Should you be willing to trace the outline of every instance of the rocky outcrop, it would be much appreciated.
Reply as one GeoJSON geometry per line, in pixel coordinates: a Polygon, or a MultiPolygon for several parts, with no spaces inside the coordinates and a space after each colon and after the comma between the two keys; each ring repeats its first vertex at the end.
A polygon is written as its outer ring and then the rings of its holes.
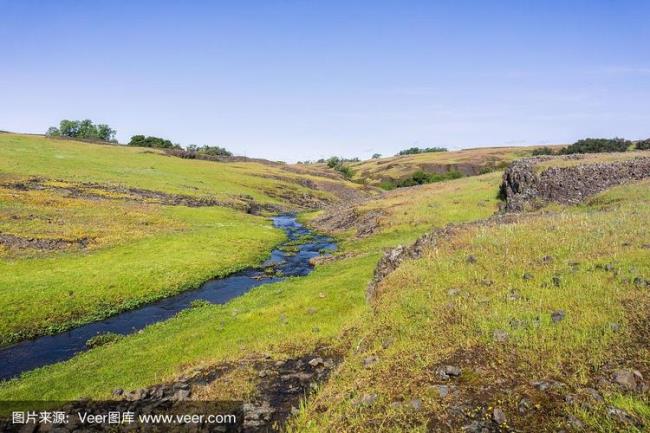
{"type": "Polygon", "coordinates": [[[583,159],[584,155],[571,155],[562,157],[543,157],[522,159],[513,163],[504,173],[500,193],[505,202],[504,210],[514,212],[540,207],[549,202],[557,202],[567,204],[577,204],[589,196],[595,194],[613,186],[650,177],[650,156],[605,163],[588,163],[567,167],[551,167],[540,171],[537,166],[540,162],[552,160],[583,159]]]}
{"type": "Polygon", "coordinates": [[[21,191],[52,191],[65,197],[93,200],[103,200],[144,202],[169,206],[206,207],[218,206],[231,208],[253,214],[258,214],[262,212],[282,212],[288,210],[281,206],[268,203],[260,203],[255,201],[252,196],[246,195],[233,196],[233,200],[227,201],[217,199],[211,196],[194,196],[183,194],[172,194],[139,188],[116,185],[85,182],[74,182],[58,181],[52,182],[40,177],[34,177],[24,181],[2,184],[1,187],[21,191]]]}

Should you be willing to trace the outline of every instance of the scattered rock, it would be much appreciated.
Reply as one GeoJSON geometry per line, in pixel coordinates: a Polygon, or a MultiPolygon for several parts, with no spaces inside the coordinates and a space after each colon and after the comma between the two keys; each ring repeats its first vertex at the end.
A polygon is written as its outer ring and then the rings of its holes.
{"type": "Polygon", "coordinates": [[[476,420],[462,427],[462,431],[466,432],[467,433],[489,433],[490,429],[486,427],[479,421],[476,421],[476,420]]]}
{"type": "Polygon", "coordinates": [[[364,359],[363,364],[365,368],[369,368],[376,364],[379,360],[379,359],[377,356],[373,355],[371,356],[369,356],[364,359]]]}
{"type": "Polygon", "coordinates": [[[620,422],[627,424],[634,424],[634,418],[624,410],[612,406],[608,407],[606,412],[607,416],[620,422]]]}
{"type": "Polygon", "coordinates": [[[567,416],[567,421],[568,425],[572,427],[573,429],[580,430],[584,428],[584,424],[581,420],[574,416],[570,414],[568,415],[567,416]]]}
{"type": "Polygon", "coordinates": [[[612,331],[616,332],[620,331],[620,324],[616,323],[610,323],[609,326],[612,331]]]}
{"type": "Polygon", "coordinates": [[[473,264],[477,262],[477,258],[473,255],[468,255],[466,259],[466,262],[470,264],[473,264]]]}
{"type": "Polygon", "coordinates": [[[519,402],[517,407],[520,414],[524,414],[528,412],[533,406],[531,401],[530,400],[526,398],[522,398],[519,402]]]}
{"type": "Polygon", "coordinates": [[[603,398],[598,391],[593,388],[586,388],[582,391],[592,399],[597,402],[603,402],[604,400],[603,398]]]}
{"type": "Polygon", "coordinates": [[[178,389],[174,394],[172,398],[173,400],[178,401],[183,401],[188,400],[191,394],[191,391],[187,389],[178,389]]]}
{"type": "Polygon", "coordinates": [[[558,310],[551,313],[551,319],[553,323],[557,323],[565,319],[565,312],[562,310],[558,310]]]}
{"type": "Polygon", "coordinates": [[[535,277],[530,273],[527,272],[522,275],[522,279],[527,280],[531,280],[535,277]]]}
{"type": "Polygon", "coordinates": [[[312,315],[316,313],[317,311],[317,309],[313,307],[311,307],[307,309],[307,313],[310,315],[312,315]]]}
{"type": "Polygon", "coordinates": [[[317,357],[312,359],[308,362],[309,365],[313,367],[317,367],[320,365],[324,365],[324,362],[322,358],[321,357],[317,357]]]}
{"type": "Polygon", "coordinates": [[[493,333],[493,340],[496,342],[502,343],[507,341],[508,339],[508,333],[505,331],[501,329],[495,329],[493,333]]]}
{"type": "Polygon", "coordinates": [[[124,390],[120,388],[113,390],[112,395],[117,396],[122,396],[124,394],[124,390]]]}
{"type": "Polygon", "coordinates": [[[432,387],[437,393],[440,398],[445,398],[449,393],[449,387],[446,385],[433,385],[433,387],[432,387]]]}
{"type": "Polygon", "coordinates": [[[454,288],[452,288],[447,291],[448,295],[452,297],[458,296],[460,293],[460,289],[454,288]]]}
{"type": "Polygon", "coordinates": [[[146,389],[140,388],[134,391],[130,392],[125,395],[126,400],[129,401],[137,401],[146,398],[148,393],[146,389]]]}
{"type": "Polygon", "coordinates": [[[541,391],[553,390],[557,390],[563,388],[565,385],[561,382],[553,380],[543,380],[541,381],[535,381],[531,382],[531,385],[535,387],[537,389],[541,391]]]}
{"type": "Polygon", "coordinates": [[[508,294],[506,298],[507,301],[516,301],[520,299],[521,297],[519,293],[516,290],[512,289],[508,294]]]}
{"type": "Polygon", "coordinates": [[[373,405],[376,401],[378,397],[377,394],[373,393],[371,394],[365,394],[358,400],[357,404],[361,406],[369,406],[373,405]]]}
{"type": "Polygon", "coordinates": [[[410,403],[411,406],[414,410],[419,411],[422,407],[422,401],[419,399],[412,399],[410,403]]]}
{"type": "Polygon", "coordinates": [[[382,340],[382,347],[383,349],[387,349],[393,344],[395,340],[394,337],[387,337],[382,340]]]}
{"type": "Polygon", "coordinates": [[[638,370],[621,369],[615,371],[612,375],[612,380],[619,385],[625,389],[629,391],[635,391],[639,385],[643,383],[643,377],[638,370]]]}
{"type": "Polygon", "coordinates": [[[461,368],[456,366],[451,365],[447,365],[437,369],[437,374],[439,378],[443,380],[447,380],[453,377],[459,377],[462,372],[461,368]]]}
{"type": "Polygon", "coordinates": [[[494,408],[492,415],[492,419],[496,424],[501,425],[505,424],[507,421],[505,414],[502,409],[497,407],[498,408],[494,408]]]}
{"type": "Polygon", "coordinates": [[[556,287],[560,287],[561,285],[561,278],[558,276],[553,276],[552,279],[552,284],[556,287]]]}

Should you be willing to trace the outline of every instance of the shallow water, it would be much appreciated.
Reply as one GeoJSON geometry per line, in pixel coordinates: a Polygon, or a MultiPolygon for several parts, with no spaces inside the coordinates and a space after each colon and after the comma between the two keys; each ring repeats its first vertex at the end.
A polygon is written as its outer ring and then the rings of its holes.
{"type": "Polygon", "coordinates": [[[7,379],[38,367],[66,360],[87,349],[85,342],[92,337],[102,333],[111,332],[124,335],[133,333],[151,324],[166,320],[188,307],[194,300],[204,300],[211,303],[222,304],[260,285],[280,281],[289,276],[305,276],[312,270],[308,260],[319,255],[322,250],[335,250],[335,244],[331,238],[314,234],[308,229],[298,223],[294,215],[281,215],[273,218],[274,225],[286,232],[289,242],[297,240],[306,235],[312,235],[304,242],[300,242],[296,252],[289,253],[281,250],[282,246],[272,251],[271,256],[263,266],[275,265],[281,276],[268,276],[261,268],[252,268],[241,271],[224,278],[208,280],[195,290],[190,290],[116,315],[104,320],[83,325],[59,334],[28,340],[0,349],[0,379],[7,379]]]}

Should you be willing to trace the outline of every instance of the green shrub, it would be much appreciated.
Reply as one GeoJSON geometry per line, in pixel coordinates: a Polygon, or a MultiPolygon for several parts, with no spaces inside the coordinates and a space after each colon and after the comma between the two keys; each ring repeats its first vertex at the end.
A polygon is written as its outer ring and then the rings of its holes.
{"type": "Polygon", "coordinates": [[[108,333],[99,334],[87,340],[85,344],[89,349],[109,344],[111,344],[124,338],[124,335],[114,333],[110,332],[106,332],[108,333]]]}
{"type": "Polygon", "coordinates": [[[641,150],[650,150],[650,139],[644,139],[646,140],[641,140],[636,143],[636,149],[641,150]]]}
{"type": "Polygon", "coordinates": [[[172,143],[170,140],[152,136],[136,135],[132,136],[128,145],[133,146],[168,149],[175,148],[180,148],[180,146],[172,143]]]}
{"type": "Polygon", "coordinates": [[[457,170],[451,170],[443,174],[435,173],[428,173],[422,170],[418,170],[409,177],[405,179],[396,182],[395,185],[397,188],[402,187],[406,187],[450,180],[457,179],[464,176],[457,170]]]}
{"type": "Polygon", "coordinates": [[[439,147],[420,148],[418,147],[413,147],[403,150],[398,153],[399,156],[426,153],[443,152],[447,152],[448,150],[447,148],[439,147]]]}
{"type": "Polygon", "coordinates": [[[346,179],[351,179],[354,173],[352,169],[348,166],[342,164],[338,164],[335,168],[338,172],[342,174],[346,179]]]}
{"type": "Polygon", "coordinates": [[[204,146],[189,145],[187,148],[188,151],[197,153],[201,155],[218,156],[224,156],[229,157],[233,155],[232,153],[223,147],[203,145],[204,146]]]}
{"type": "Polygon", "coordinates": [[[613,152],[626,152],[631,143],[631,142],[622,138],[604,139],[606,138],[587,138],[578,141],[560,151],[560,154],[577,154],[590,153],[613,152]]]}
{"type": "Polygon", "coordinates": [[[535,156],[550,155],[554,155],[555,153],[553,149],[549,147],[545,146],[543,147],[537,148],[533,150],[532,155],[535,156]]]}

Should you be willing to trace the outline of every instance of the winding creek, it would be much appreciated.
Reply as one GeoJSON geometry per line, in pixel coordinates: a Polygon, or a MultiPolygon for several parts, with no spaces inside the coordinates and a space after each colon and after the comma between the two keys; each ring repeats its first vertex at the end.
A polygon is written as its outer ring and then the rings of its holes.
{"type": "Polygon", "coordinates": [[[111,332],[124,335],[136,332],[151,324],[166,320],[188,307],[196,300],[204,300],[211,303],[222,304],[260,285],[280,281],[287,277],[297,277],[307,275],[312,269],[309,260],[321,254],[321,250],[335,250],[335,243],[331,238],[315,234],[299,223],[293,215],[281,215],[273,218],[274,226],[285,231],[288,240],[279,247],[273,250],[270,257],[261,268],[251,268],[240,271],[224,278],[208,280],[195,290],[190,290],[143,306],[139,308],[121,313],[104,320],[83,325],[59,334],[24,341],[0,349],[0,380],[8,379],[35,368],[69,359],[78,353],[87,350],[86,341],[96,335],[111,332]],[[269,275],[263,270],[271,266],[280,271],[275,275],[269,275]],[[295,251],[287,251],[286,246],[295,244],[295,251]]]}

